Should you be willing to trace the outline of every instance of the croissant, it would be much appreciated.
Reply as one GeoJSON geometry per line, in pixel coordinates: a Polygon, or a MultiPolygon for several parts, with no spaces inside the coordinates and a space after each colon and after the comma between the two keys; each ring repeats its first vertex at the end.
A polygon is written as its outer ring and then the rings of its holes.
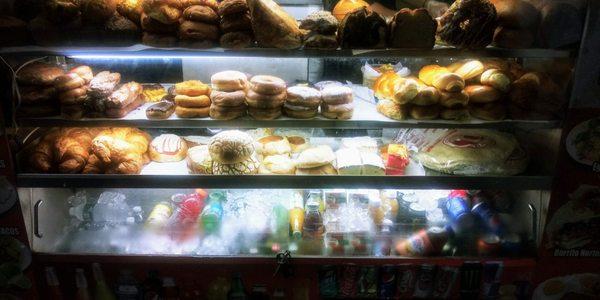
{"type": "Polygon", "coordinates": [[[47,173],[51,171],[54,167],[54,144],[55,140],[59,134],[59,129],[53,129],[44,136],[39,142],[32,150],[29,154],[29,166],[36,172],[47,173]]]}
{"type": "Polygon", "coordinates": [[[105,165],[105,169],[107,173],[129,174],[138,174],[143,166],[147,161],[144,157],[150,141],[150,136],[146,133],[140,130],[133,128],[113,128],[104,130],[92,141],[92,150],[99,162],[89,168],[89,171],[102,169],[101,163],[105,165]]]}
{"type": "Polygon", "coordinates": [[[464,79],[457,74],[450,72],[447,68],[436,65],[427,65],[422,68],[419,72],[418,77],[426,84],[448,92],[457,92],[463,89],[465,85],[464,79]]]}
{"type": "Polygon", "coordinates": [[[55,150],[55,160],[58,164],[58,171],[61,173],[78,173],[83,169],[87,162],[93,137],[92,132],[86,128],[62,128],[54,144],[55,150]]]}
{"type": "Polygon", "coordinates": [[[82,174],[101,174],[105,173],[106,165],[94,154],[90,154],[88,158],[87,164],[83,167],[82,174]]]}

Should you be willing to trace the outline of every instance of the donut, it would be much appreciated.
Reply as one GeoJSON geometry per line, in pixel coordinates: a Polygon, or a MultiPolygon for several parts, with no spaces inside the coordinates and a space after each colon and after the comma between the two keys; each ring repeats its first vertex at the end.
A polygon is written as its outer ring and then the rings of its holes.
{"type": "Polygon", "coordinates": [[[246,2],[246,0],[225,0],[221,2],[220,2],[218,6],[218,12],[220,16],[224,16],[238,13],[250,10],[246,2]]]}
{"type": "Polygon", "coordinates": [[[314,84],[314,86],[317,90],[321,91],[327,87],[330,86],[343,86],[343,84],[341,82],[337,81],[322,81],[314,84]]]}
{"type": "Polygon", "coordinates": [[[325,104],[334,105],[344,104],[348,103],[352,103],[353,99],[352,89],[348,87],[342,86],[335,86],[331,85],[326,87],[321,91],[322,99],[325,104]]]}
{"type": "Polygon", "coordinates": [[[255,75],[250,80],[250,88],[257,93],[271,95],[280,94],[286,90],[286,83],[281,79],[277,77],[266,75],[255,75]]]}
{"type": "Polygon", "coordinates": [[[213,90],[210,95],[211,101],[213,104],[224,107],[234,107],[242,105],[246,105],[246,96],[244,91],[242,90],[231,92],[226,92],[213,90]]]}
{"type": "Polygon", "coordinates": [[[229,120],[238,118],[246,115],[247,107],[245,104],[238,106],[233,106],[225,107],[212,104],[210,108],[210,112],[209,114],[212,119],[221,120],[229,120]]]}
{"type": "Polygon", "coordinates": [[[331,105],[322,102],[321,107],[321,114],[325,117],[331,119],[348,119],[352,118],[354,109],[354,104],[350,103],[331,105]]]}
{"type": "Polygon", "coordinates": [[[77,88],[59,93],[58,96],[61,105],[66,105],[79,104],[83,102],[86,98],[87,94],[87,89],[84,87],[79,87],[81,88],[77,88]]]}
{"type": "Polygon", "coordinates": [[[290,118],[307,119],[312,118],[316,116],[318,112],[318,107],[313,108],[309,107],[301,106],[297,106],[286,103],[285,103],[283,107],[283,113],[287,116],[292,117],[290,118]]]}
{"type": "Polygon", "coordinates": [[[191,21],[183,21],[179,27],[179,37],[184,40],[201,40],[218,41],[220,37],[219,28],[217,25],[202,23],[191,21]]]}
{"type": "Polygon", "coordinates": [[[204,95],[209,95],[211,90],[210,86],[201,82],[197,80],[190,80],[175,84],[173,95],[178,95],[197,96],[204,95]]]}
{"type": "Polygon", "coordinates": [[[491,102],[493,103],[475,104],[469,104],[468,109],[469,113],[474,117],[482,120],[491,121],[496,121],[503,120],[506,116],[507,110],[504,104],[497,102],[491,102]]]}
{"type": "Polygon", "coordinates": [[[261,94],[257,93],[252,90],[248,90],[246,94],[246,102],[249,107],[260,108],[268,108],[281,107],[285,101],[286,97],[286,93],[284,92],[277,94],[273,95],[261,94]]]}
{"type": "Polygon", "coordinates": [[[194,5],[185,9],[183,13],[183,18],[186,20],[210,24],[218,24],[220,19],[216,11],[211,8],[207,6],[198,5],[194,5]]]}
{"type": "Polygon", "coordinates": [[[469,119],[470,116],[469,111],[466,107],[461,107],[457,108],[446,108],[442,109],[440,113],[440,117],[445,120],[454,120],[463,121],[469,119]]]}
{"type": "Polygon", "coordinates": [[[314,108],[319,106],[321,102],[321,93],[317,90],[313,88],[302,86],[295,86],[287,88],[287,95],[286,104],[297,106],[301,106],[314,108]]]}
{"type": "Polygon", "coordinates": [[[214,90],[226,92],[231,92],[241,90],[245,90],[247,83],[248,79],[245,73],[237,71],[224,71],[213,74],[211,77],[211,83],[214,90]]]}
{"type": "Polygon", "coordinates": [[[450,108],[465,107],[469,102],[470,98],[464,90],[459,92],[452,92],[440,91],[440,95],[439,102],[443,107],[450,108]]]}
{"type": "Polygon", "coordinates": [[[178,106],[175,109],[175,113],[178,117],[183,118],[198,118],[209,117],[210,107],[194,108],[190,108],[178,106]]]}
{"type": "Polygon", "coordinates": [[[410,111],[410,115],[413,119],[422,120],[430,120],[435,119],[439,116],[439,112],[440,110],[438,105],[420,106],[415,105],[411,107],[410,111]]]}
{"type": "Polygon", "coordinates": [[[176,95],[174,99],[176,105],[190,108],[194,108],[207,107],[211,105],[211,99],[207,96],[206,95],[196,96],[176,95]]]}
{"type": "Polygon", "coordinates": [[[229,32],[222,35],[219,42],[220,42],[221,47],[225,48],[238,49],[244,48],[248,47],[252,45],[254,41],[252,32],[247,31],[241,31],[237,32],[229,32]]]}
{"type": "Polygon", "coordinates": [[[75,73],[79,75],[85,82],[85,84],[87,84],[92,80],[94,76],[92,70],[89,66],[82,65],[74,68],[69,71],[69,73],[75,73]]]}
{"type": "Polygon", "coordinates": [[[253,118],[259,120],[270,120],[275,119],[281,116],[281,108],[279,107],[269,109],[265,109],[249,107],[248,110],[248,114],[253,118]]]}
{"type": "Polygon", "coordinates": [[[55,87],[59,92],[66,91],[73,89],[79,88],[85,85],[85,80],[75,73],[67,73],[69,74],[62,75],[56,78],[54,82],[55,83],[55,87]]]}
{"type": "Polygon", "coordinates": [[[470,85],[465,87],[464,91],[468,96],[470,103],[485,103],[494,102],[498,100],[502,97],[502,93],[496,89],[490,86],[484,85],[470,85]]]}
{"type": "Polygon", "coordinates": [[[249,12],[243,12],[223,17],[220,21],[220,25],[221,31],[225,33],[232,32],[247,31],[251,30],[251,18],[249,12]]]}

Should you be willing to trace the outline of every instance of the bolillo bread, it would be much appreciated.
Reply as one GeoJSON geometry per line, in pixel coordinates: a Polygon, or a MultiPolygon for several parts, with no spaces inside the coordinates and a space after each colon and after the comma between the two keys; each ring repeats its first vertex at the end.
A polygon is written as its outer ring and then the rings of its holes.
{"type": "Polygon", "coordinates": [[[252,27],[255,33],[256,40],[264,47],[271,47],[285,49],[296,49],[302,46],[303,33],[299,28],[297,21],[272,0],[248,0],[247,2],[252,18],[252,27]]]}

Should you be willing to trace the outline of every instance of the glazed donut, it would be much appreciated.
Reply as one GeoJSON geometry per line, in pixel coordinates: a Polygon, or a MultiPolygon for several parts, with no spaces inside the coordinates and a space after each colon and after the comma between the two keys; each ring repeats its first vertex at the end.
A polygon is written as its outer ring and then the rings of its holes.
{"type": "Polygon", "coordinates": [[[429,120],[436,119],[439,115],[440,110],[438,105],[422,106],[416,106],[416,105],[411,107],[410,111],[410,115],[413,119],[422,120],[429,120]]]}
{"type": "Polygon", "coordinates": [[[502,93],[496,89],[490,86],[484,85],[472,85],[465,87],[464,91],[468,95],[470,103],[485,103],[494,102],[498,100],[502,97],[502,93]]]}
{"type": "Polygon", "coordinates": [[[322,102],[321,107],[321,114],[325,117],[331,119],[348,119],[352,118],[354,109],[354,103],[349,103],[334,105],[330,105],[322,102]]]}
{"type": "Polygon", "coordinates": [[[69,73],[75,73],[79,75],[85,82],[85,84],[87,84],[92,80],[94,76],[92,70],[89,66],[82,65],[74,68],[69,71],[69,73]]]}
{"type": "Polygon", "coordinates": [[[211,105],[211,99],[207,96],[206,95],[196,96],[176,95],[174,99],[176,105],[191,108],[207,107],[211,105]]]}
{"type": "Polygon", "coordinates": [[[453,93],[455,92],[450,92],[440,91],[440,105],[447,108],[453,108],[462,107],[466,106],[469,102],[470,98],[464,90],[459,92],[453,93]]]}
{"type": "Polygon", "coordinates": [[[325,104],[331,105],[335,105],[351,103],[353,102],[353,96],[352,89],[348,87],[344,86],[328,86],[321,91],[322,99],[325,104]]]}
{"type": "Polygon", "coordinates": [[[255,75],[250,80],[250,87],[254,92],[262,94],[271,95],[280,94],[286,90],[286,83],[281,79],[277,77],[266,75],[255,75]]]}
{"type": "Polygon", "coordinates": [[[213,89],[220,91],[227,92],[231,92],[241,90],[245,90],[247,83],[248,79],[245,73],[237,71],[223,71],[213,74],[211,77],[211,82],[213,89]]]}
{"type": "Polygon", "coordinates": [[[440,113],[440,117],[445,120],[454,120],[463,121],[469,119],[470,115],[469,114],[469,110],[465,107],[460,107],[458,108],[448,108],[442,109],[440,113]]]}
{"type": "Polygon", "coordinates": [[[280,107],[273,108],[269,109],[264,109],[258,108],[248,107],[248,114],[253,118],[259,120],[270,120],[275,119],[281,116],[282,112],[280,107]]]}
{"type": "Polygon", "coordinates": [[[209,85],[205,84],[200,81],[196,80],[190,80],[182,82],[176,84],[172,94],[177,95],[197,96],[204,95],[210,95],[211,89],[209,85]]]}
{"type": "Polygon", "coordinates": [[[73,89],[79,88],[85,85],[85,80],[75,73],[67,73],[69,74],[62,75],[56,78],[54,82],[55,82],[55,87],[59,92],[66,91],[73,89]]]}
{"type": "Polygon", "coordinates": [[[186,20],[210,24],[219,24],[219,17],[216,12],[211,8],[207,6],[194,5],[185,9],[183,13],[183,18],[186,20]]]}
{"type": "Polygon", "coordinates": [[[242,12],[250,10],[246,2],[246,0],[225,0],[221,2],[220,2],[218,6],[218,12],[220,16],[223,16],[242,12]]]}
{"type": "Polygon", "coordinates": [[[225,107],[212,104],[210,108],[210,112],[209,114],[212,119],[221,120],[230,120],[238,118],[246,115],[247,107],[246,105],[235,106],[225,107]]]}
{"type": "Polygon", "coordinates": [[[302,86],[295,86],[287,88],[287,95],[286,104],[297,106],[301,106],[306,107],[315,108],[319,106],[321,102],[321,93],[317,90],[313,88],[302,86]]]}
{"type": "Polygon", "coordinates": [[[270,108],[281,107],[285,101],[286,97],[285,91],[279,94],[272,95],[262,94],[257,93],[252,90],[248,90],[246,94],[246,102],[249,107],[258,108],[270,108]]]}
{"type": "Polygon", "coordinates": [[[200,118],[207,117],[209,116],[210,108],[209,106],[205,107],[197,108],[190,108],[178,106],[175,109],[175,113],[178,117],[183,118],[200,118]]]}
{"type": "Polygon", "coordinates": [[[87,89],[84,87],[79,87],[81,88],[77,88],[59,93],[58,97],[61,104],[62,105],[66,105],[79,104],[83,102],[86,98],[87,94],[87,89]]]}
{"type": "Polygon", "coordinates": [[[318,107],[310,108],[312,107],[298,106],[292,105],[288,103],[284,103],[283,110],[284,114],[292,118],[305,119],[307,119],[312,118],[316,116],[318,112],[318,107]]]}
{"type": "Polygon", "coordinates": [[[482,120],[491,121],[496,121],[503,120],[506,116],[506,106],[499,102],[491,102],[493,103],[475,104],[470,104],[468,107],[469,113],[474,117],[482,120]]]}
{"type": "Polygon", "coordinates": [[[213,104],[224,107],[234,107],[244,105],[245,107],[246,96],[244,91],[242,90],[231,92],[226,92],[214,90],[211,93],[210,97],[213,104]]]}

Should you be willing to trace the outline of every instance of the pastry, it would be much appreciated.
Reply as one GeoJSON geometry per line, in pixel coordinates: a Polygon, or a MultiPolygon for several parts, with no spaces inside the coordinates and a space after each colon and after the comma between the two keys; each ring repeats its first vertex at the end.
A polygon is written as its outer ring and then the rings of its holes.
{"type": "Polygon", "coordinates": [[[378,153],[379,148],[375,139],[369,136],[356,136],[358,137],[341,138],[340,148],[353,148],[358,150],[361,152],[367,152],[378,153]]]}
{"type": "Polygon", "coordinates": [[[60,76],[55,79],[54,87],[56,88],[58,92],[62,92],[74,89],[80,88],[85,84],[85,80],[75,73],[68,73],[60,76]]]}
{"type": "Polygon", "coordinates": [[[81,14],[79,1],[63,0],[48,0],[43,7],[45,16],[54,23],[66,23],[80,17],[81,14]]]}
{"type": "Polygon", "coordinates": [[[226,92],[232,92],[246,89],[247,85],[248,78],[244,73],[237,71],[223,71],[213,74],[211,77],[211,83],[214,90],[226,92]]]}
{"type": "Polygon", "coordinates": [[[48,102],[52,100],[56,94],[56,89],[52,86],[43,87],[33,86],[22,86],[18,87],[20,103],[29,105],[32,104],[36,104],[41,103],[48,102]]]}
{"type": "Polygon", "coordinates": [[[187,8],[183,11],[183,18],[186,20],[203,23],[211,24],[215,24],[215,25],[219,23],[219,16],[216,11],[211,8],[207,6],[194,5],[187,8]]]}
{"type": "Polygon", "coordinates": [[[447,68],[436,65],[426,65],[420,69],[418,76],[421,81],[428,85],[433,86],[443,91],[452,92],[457,92],[463,89],[465,85],[464,79],[457,74],[450,72],[447,68]]]}
{"type": "Polygon", "coordinates": [[[469,119],[470,116],[469,111],[470,110],[465,107],[460,107],[456,108],[446,108],[442,109],[440,113],[440,117],[445,120],[450,120],[463,121],[469,119]]]}
{"type": "Polygon", "coordinates": [[[157,34],[146,32],[144,32],[142,36],[142,43],[149,46],[156,47],[171,47],[176,46],[178,42],[177,37],[169,34],[157,34]]]}
{"type": "Polygon", "coordinates": [[[410,111],[410,115],[413,119],[422,120],[431,120],[436,119],[439,115],[440,110],[439,106],[435,105],[425,106],[418,106],[414,105],[416,106],[411,106],[410,111]]]}
{"type": "Polygon", "coordinates": [[[125,116],[132,111],[139,107],[144,103],[143,98],[138,96],[135,100],[126,106],[125,107],[117,108],[108,108],[105,112],[106,116],[110,118],[121,118],[125,116]]]}
{"type": "Polygon", "coordinates": [[[311,168],[297,168],[295,174],[296,175],[312,175],[310,176],[319,175],[337,175],[338,173],[335,167],[331,164],[327,164],[322,166],[311,168]]]}
{"type": "Polygon", "coordinates": [[[304,42],[304,47],[308,49],[337,49],[339,45],[337,39],[335,35],[310,34],[304,42]]]}
{"type": "Polygon", "coordinates": [[[180,4],[175,1],[153,0],[144,0],[142,3],[142,7],[145,14],[154,19],[164,24],[173,24],[177,22],[181,16],[182,12],[179,8],[180,4]]]}
{"type": "Polygon", "coordinates": [[[80,9],[82,18],[86,23],[95,24],[101,24],[105,22],[115,14],[116,12],[118,0],[89,0],[81,2],[80,9]]]}
{"type": "Polygon", "coordinates": [[[241,162],[229,164],[220,163],[220,162],[213,161],[212,168],[212,173],[215,175],[247,175],[256,174],[260,165],[259,161],[253,156],[251,156],[245,160],[241,162]]]}
{"type": "Polygon", "coordinates": [[[474,78],[481,75],[485,71],[485,67],[481,61],[477,60],[465,60],[454,63],[447,67],[448,71],[456,74],[462,77],[466,81],[474,78]]]}
{"type": "Polygon", "coordinates": [[[161,134],[152,140],[149,147],[148,152],[150,157],[153,161],[160,162],[175,162],[183,160],[186,156],[188,147],[186,143],[179,136],[172,134],[161,134]]]}
{"type": "Polygon", "coordinates": [[[285,137],[274,135],[270,136],[266,136],[258,139],[258,146],[256,150],[258,154],[260,154],[264,157],[272,155],[280,155],[284,154],[289,156],[291,152],[291,147],[289,141],[285,137]]]}
{"type": "Polygon", "coordinates": [[[274,108],[281,107],[286,99],[286,95],[285,91],[281,93],[272,95],[266,94],[261,94],[257,93],[252,90],[248,90],[246,94],[246,102],[249,107],[256,108],[274,108]]]}
{"type": "Polygon", "coordinates": [[[459,48],[476,49],[483,48],[491,43],[496,25],[496,10],[489,0],[460,0],[454,2],[450,7],[438,20],[439,27],[437,33],[440,40],[448,44],[459,48]]]}
{"type": "Polygon", "coordinates": [[[18,83],[24,85],[29,85],[48,86],[53,85],[56,78],[64,74],[64,71],[59,67],[44,63],[39,63],[35,62],[27,65],[23,67],[17,72],[16,77],[18,83]]]}
{"type": "Polygon", "coordinates": [[[248,107],[248,113],[253,119],[260,120],[272,120],[277,118],[281,116],[282,112],[281,107],[269,108],[270,109],[262,108],[258,108],[248,107]]]}
{"type": "Polygon", "coordinates": [[[250,87],[254,92],[262,94],[270,95],[274,95],[283,93],[286,89],[286,83],[281,79],[277,77],[266,75],[255,75],[250,80],[250,87]]]}
{"type": "Polygon", "coordinates": [[[298,24],[295,19],[286,12],[272,0],[246,0],[251,14],[252,23],[252,27],[258,42],[264,47],[269,47],[285,49],[296,49],[302,47],[303,32],[299,29],[298,24]]]}
{"type": "Polygon", "coordinates": [[[283,113],[287,116],[292,118],[303,119],[308,119],[316,117],[318,113],[318,107],[311,108],[311,107],[293,105],[286,102],[283,106],[283,113]]]}
{"type": "Polygon", "coordinates": [[[296,170],[294,161],[287,155],[272,155],[264,158],[259,168],[258,173],[268,175],[294,175],[296,170]]]}
{"type": "Polygon", "coordinates": [[[84,87],[79,87],[81,88],[77,88],[70,90],[65,91],[58,94],[58,98],[61,104],[62,105],[66,105],[81,104],[85,101],[87,94],[87,89],[84,87]]]}
{"type": "Polygon", "coordinates": [[[415,48],[432,49],[435,43],[435,35],[437,28],[437,23],[431,16],[426,9],[422,8],[412,10],[407,8],[403,8],[395,14],[390,23],[389,46],[396,48],[415,48]]]}
{"type": "Polygon", "coordinates": [[[196,96],[176,95],[174,100],[176,105],[191,108],[196,108],[207,107],[211,105],[211,99],[206,95],[196,96]]]}
{"type": "Polygon", "coordinates": [[[205,84],[200,81],[196,80],[190,80],[175,84],[174,93],[176,95],[197,96],[206,95],[210,95],[211,90],[209,85],[205,84]]]}
{"type": "Polygon", "coordinates": [[[321,90],[321,96],[324,104],[331,105],[335,105],[351,103],[353,102],[353,93],[351,88],[344,86],[330,86],[321,90]]]}
{"type": "Polygon", "coordinates": [[[119,82],[120,82],[121,76],[119,73],[112,73],[108,71],[104,71],[99,73],[90,81],[89,90],[89,96],[99,98],[109,96],[113,91],[119,82]]]}
{"type": "Polygon", "coordinates": [[[134,22],[116,12],[109,20],[104,23],[104,28],[115,40],[119,41],[132,42],[138,39],[141,34],[141,30],[139,26],[134,22]]]}
{"type": "Polygon", "coordinates": [[[190,170],[192,174],[212,174],[212,159],[208,150],[208,145],[200,145],[189,148],[187,152],[187,165],[190,170]]]}
{"type": "Polygon", "coordinates": [[[204,23],[189,21],[183,21],[179,27],[179,35],[180,39],[187,40],[201,40],[218,41],[220,37],[219,30],[219,26],[204,23]]]}
{"type": "Polygon", "coordinates": [[[179,4],[180,2],[180,7],[184,8],[187,7],[196,5],[205,6],[209,7],[215,11],[218,12],[218,2],[215,0],[178,0],[179,4]]]}
{"type": "Polygon", "coordinates": [[[175,113],[178,117],[183,118],[201,118],[208,117],[209,115],[210,110],[210,106],[198,108],[188,108],[186,107],[176,106],[175,111],[175,113]]]}
{"type": "Polygon", "coordinates": [[[237,130],[226,130],[228,131],[223,131],[213,136],[210,140],[208,145],[211,157],[214,161],[223,164],[231,164],[243,162],[250,158],[255,152],[254,141],[251,136],[244,132],[237,130]]]}
{"type": "Polygon", "coordinates": [[[382,159],[378,153],[360,151],[360,155],[361,163],[362,163],[361,170],[361,175],[370,176],[380,176],[385,175],[385,168],[384,163],[382,159]]]}
{"type": "Polygon", "coordinates": [[[485,103],[498,101],[502,96],[500,92],[494,88],[490,86],[482,85],[470,85],[464,88],[464,92],[468,95],[469,103],[485,103]]]}
{"type": "Polygon", "coordinates": [[[335,35],[337,29],[339,25],[338,21],[330,12],[326,11],[317,11],[310,14],[304,19],[301,22],[299,28],[302,29],[312,31],[318,33],[322,35],[335,35]]]}
{"type": "Polygon", "coordinates": [[[491,68],[483,72],[480,77],[480,83],[484,85],[488,85],[497,89],[502,92],[508,92],[510,87],[511,81],[510,77],[503,71],[495,68],[491,68]]]}
{"type": "Polygon", "coordinates": [[[311,148],[309,148],[301,152],[296,160],[296,167],[301,168],[313,168],[322,166],[330,164],[334,161],[336,157],[330,146],[325,145],[321,145],[311,148]]]}
{"type": "Polygon", "coordinates": [[[394,102],[386,99],[382,99],[377,102],[376,108],[378,112],[387,117],[396,120],[404,120],[408,117],[410,109],[410,105],[401,105],[394,102]]]}
{"type": "Polygon", "coordinates": [[[168,34],[176,32],[178,28],[178,24],[174,23],[175,24],[164,24],[154,19],[147,15],[148,14],[143,13],[140,20],[141,26],[143,30],[151,33],[160,34],[168,34]]]}
{"type": "Polygon", "coordinates": [[[141,16],[143,11],[141,5],[143,0],[124,0],[118,3],[116,8],[118,13],[139,25],[140,24],[141,16]]]}
{"type": "Polygon", "coordinates": [[[240,90],[229,92],[225,92],[217,90],[212,90],[210,95],[210,99],[212,102],[212,104],[223,107],[234,107],[245,106],[246,96],[244,90],[240,90]]]}
{"type": "Polygon", "coordinates": [[[321,114],[325,117],[331,119],[340,119],[344,120],[352,118],[354,107],[353,103],[342,104],[336,105],[330,105],[323,103],[321,106],[321,114]]]}
{"type": "Polygon", "coordinates": [[[338,30],[338,41],[341,47],[344,48],[354,49],[369,48],[383,48],[385,45],[387,37],[387,26],[386,22],[379,14],[364,7],[361,7],[347,14],[340,23],[338,30]]]}
{"type": "Polygon", "coordinates": [[[319,106],[321,102],[321,93],[317,90],[313,88],[302,86],[293,86],[287,88],[287,93],[286,104],[311,108],[315,108],[319,106]]]}
{"type": "Polygon", "coordinates": [[[411,103],[418,105],[430,105],[439,103],[440,94],[439,90],[434,87],[428,86],[420,80],[416,79],[418,86],[418,91],[416,96],[412,99],[411,103]]]}
{"type": "Polygon", "coordinates": [[[163,97],[167,95],[167,91],[165,89],[162,85],[158,83],[153,83],[155,84],[143,84],[142,86],[143,90],[143,94],[145,97],[146,101],[151,102],[156,102],[161,101],[163,97]]]}
{"type": "Polygon", "coordinates": [[[213,103],[210,107],[210,111],[209,114],[212,119],[221,120],[230,120],[238,118],[246,115],[247,108],[246,103],[238,106],[220,106],[213,103]]]}
{"type": "Polygon", "coordinates": [[[66,128],[60,129],[59,133],[54,142],[54,158],[57,165],[57,169],[59,173],[78,173],[82,171],[89,157],[95,130],[84,128],[78,128],[66,128]]]}
{"type": "Polygon", "coordinates": [[[138,129],[122,127],[116,128],[108,128],[100,132],[92,141],[90,158],[82,171],[83,174],[96,173],[119,174],[139,174],[143,166],[148,161],[145,157],[150,141],[150,136],[146,133],[138,129]]]}
{"type": "Polygon", "coordinates": [[[86,112],[84,106],[83,106],[79,104],[61,104],[60,111],[60,113],[61,117],[66,119],[73,120],[77,120],[83,118],[86,112]]]}
{"type": "Polygon", "coordinates": [[[72,68],[69,72],[70,73],[74,73],[78,75],[85,81],[85,84],[89,84],[93,78],[94,77],[92,69],[88,66],[83,65],[72,68]]]}
{"type": "Polygon", "coordinates": [[[174,113],[175,109],[175,105],[173,102],[167,101],[161,101],[149,106],[146,110],[146,115],[148,119],[167,119],[174,113]]]}
{"type": "Polygon", "coordinates": [[[440,99],[439,101],[440,105],[446,108],[453,108],[462,107],[466,106],[468,102],[469,104],[470,98],[468,94],[468,93],[464,90],[459,92],[454,93],[446,92],[440,92],[440,99]]]}
{"type": "Polygon", "coordinates": [[[336,159],[337,173],[340,175],[361,175],[362,171],[362,164],[360,152],[354,148],[343,148],[335,151],[336,159]]]}
{"type": "Polygon", "coordinates": [[[493,43],[496,46],[506,48],[520,49],[521,48],[531,48],[535,41],[534,33],[532,29],[515,29],[507,27],[501,26],[496,29],[494,34],[493,43]]]}
{"type": "Polygon", "coordinates": [[[503,120],[506,116],[506,108],[504,104],[499,102],[491,102],[493,103],[474,104],[470,104],[468,107],[469,113],[474,117],[482,120],[491,121],[496,121],[503,120]]]}
{"type": "Polygon", "coordinates": [[[240,32],[232,32],[224,33],[219,40],[222,47],[225,48],[230,48],[234,49],[245,48],[251,46],[254,42],[252,32],[242,31],[240,32]]]}
{"type": "Polygon", "coordinates": [[[249,7],[245,0],[224,0],[219,3],[218,7],[218,11],[219,15],[224,16],[235,14],[248,11],[249,7]]]}
{"type": "Polygon", "coordinates": [[[128,82],[115,91],[107,98],[106,105],[107,108],[123,108],[142,97],[142,87],[140,83],[134,82],[128,82]]]}
{"type": "Polygon", "coordinates": [[[288,141],[290,145],[293,154],[294,153],[298,153],[308,148],[309,147],[309,143],[307,142],[305,137],[297,135],[289,135],[285,137],[288,141]]]}
{"type": "Polygon", "coordinates": [[[498,18],[498,22],[502,25],[510,25],[511,27],[519,29],[530,28],[537,26],[540,19],[540,13],[534,5],[524,0],[489,0],[494,5],[498,18]]]}
{"type": "Polygon", "coordinates": [[[248,12],[237,13],[239,14],[228,15],[220,20],[220,29],[225,33],[229,32],[233,32],[246,31],[251,30],[251,21],[250,16],[248,12]]]}
{"type": "Polygon", "coordinates": [[[343,84],[341,82],[337,81],[321,81],[316,83],[315,82],[314,86],[317,90],[321,91],[327,87],[330,86],[343,86],[343,84]]]}

